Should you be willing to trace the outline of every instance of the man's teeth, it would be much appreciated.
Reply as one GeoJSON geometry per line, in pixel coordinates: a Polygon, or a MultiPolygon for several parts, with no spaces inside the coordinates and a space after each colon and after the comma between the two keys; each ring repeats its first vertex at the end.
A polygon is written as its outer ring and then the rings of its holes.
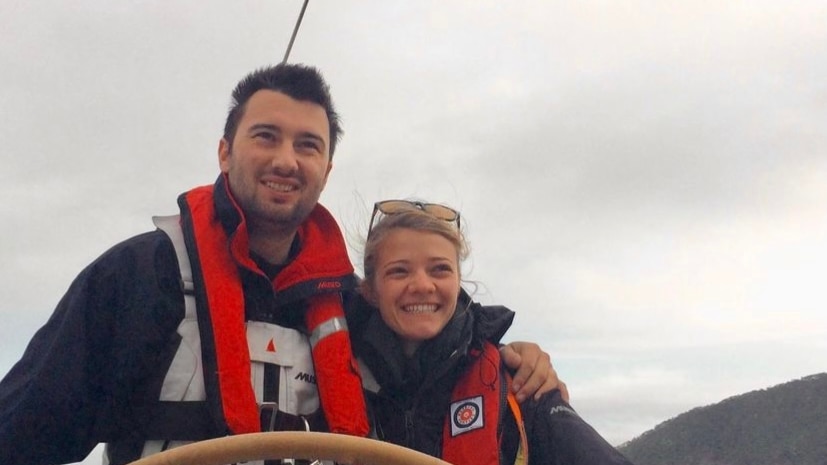
{"type": "Polygon", "coordinates": [[[264,184],[268,187],[268,188],[279,191],[283,192],[287,192],[293,190],[293,186],[286,184],[280,184],[272,182],[268,182],[264,184]]]}
{"type": "Polygon", "coordinates": [[[410,313],[417,313],[434,312],[437,308],[437,304],[416,304],[414,305],[408,305],[403,307],[403,311],[410,313]]]}

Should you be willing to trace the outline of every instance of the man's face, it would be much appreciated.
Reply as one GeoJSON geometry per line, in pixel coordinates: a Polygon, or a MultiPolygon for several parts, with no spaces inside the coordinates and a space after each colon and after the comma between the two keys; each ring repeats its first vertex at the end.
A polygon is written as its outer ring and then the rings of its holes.
{"type": "Polygon", "coordinates": [[[220,171],[228,175],[230,189],[246,216],[251,228],[263,227],[294,230],[303,222],[315,206],[325,185],[332,166],[329,155],[329,123],[324,108],[312,102],[296,100],[282,93],[269,90],[262,90],[255,93],[247,102],[245,111],[238,125],[232,146],[223,138],[219,146],[220,171]]]}

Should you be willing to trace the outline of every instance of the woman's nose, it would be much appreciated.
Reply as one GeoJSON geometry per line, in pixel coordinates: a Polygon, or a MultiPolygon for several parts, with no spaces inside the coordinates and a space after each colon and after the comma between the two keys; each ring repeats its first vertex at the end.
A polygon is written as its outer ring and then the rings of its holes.
{"type": "Polygon", "coordinates": [[[412,280],[411,285],[412,290],[419,292],[431,292],[435,290],[435,286],[433,281],[427,273],[423,271],[418,271],[412,276],[412,280]]]}

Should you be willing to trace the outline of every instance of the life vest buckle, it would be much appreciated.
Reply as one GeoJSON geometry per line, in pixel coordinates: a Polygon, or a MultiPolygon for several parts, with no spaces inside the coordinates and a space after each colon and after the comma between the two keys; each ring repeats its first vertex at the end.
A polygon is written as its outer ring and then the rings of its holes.
{"type": "Polygon", "coordinates": [[[309,419],[302,415],[294,415],[279,410],[277,402],[263,402],[259,404],[259,411],[261,423],[261,429],[263,432],[276,431],[303,431],[307,432],[311,431],[311,427],[309,419]]]}
{"type": "MultiPolygon", "coordinates": [[[[311,431],[310,423],[306,417],[301,415],[294,415],[278,410],[278,402],[262,402],[259,406],[259,410],[262,432],[279,431],[303,431],[307,432],[311,431]]],[[[271,460],[265,461],[265,465],[275,464],[288,465],[320,465],[323,463],[319,460],[300,460],[288,458],[279,460],[271,460]]]]}

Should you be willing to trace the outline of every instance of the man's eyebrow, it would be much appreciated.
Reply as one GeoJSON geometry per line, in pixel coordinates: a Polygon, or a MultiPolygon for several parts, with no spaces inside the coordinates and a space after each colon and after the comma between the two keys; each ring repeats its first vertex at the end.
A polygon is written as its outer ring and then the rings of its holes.
{"type": "Polygon", "coordinates": [[[248,132],[251,132],[264,129],[276,132],[281,132],[281,128],[273,124],[265,123],[259,123],[251,125],[248,129],[248,132]]]}

